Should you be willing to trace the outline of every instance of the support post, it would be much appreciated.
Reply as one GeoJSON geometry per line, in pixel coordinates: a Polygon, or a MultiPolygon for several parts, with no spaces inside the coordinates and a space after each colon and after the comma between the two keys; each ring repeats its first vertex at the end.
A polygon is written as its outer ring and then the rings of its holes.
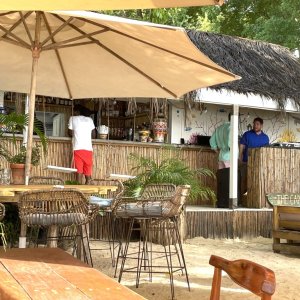
{"type": "Polygon", "coordinates": [[[30,173],[31,165],[32,148],[33,142],[33,138],[34,116],[35,105],[36,87],[36,83],[38,67],[38,62],[41,50],[40,45],[40,39],[41,17],[41,13],[36,11],[36,19],[35,38],[34,45],[32,51],[32,55],[33,59],[32,63],[31,84],[30,90],[29,111],[28,133],[27,138],[26,164],[25,165],[25,184],[28,185],[30,173]]]}
{"type": "MultiPolygon", "coordinates": [[[[24,145],[27,149],[27,144],[28,130],[28,126],[25,126],[24,130],[23,128],[23,147],[24,145]]],[[[25,100],[25,114],[28,114],[29,108],[29,96],[27,93],[25,100]]]]}
{"type": "Polygon", "coordinates": [[[229,203],[229,207],[232,209],[238,207],[238,124],[239,110],[239,106],[237,105],[233,105],[233,114],[231,115],[230,138],[230,170],[229,203]]]}

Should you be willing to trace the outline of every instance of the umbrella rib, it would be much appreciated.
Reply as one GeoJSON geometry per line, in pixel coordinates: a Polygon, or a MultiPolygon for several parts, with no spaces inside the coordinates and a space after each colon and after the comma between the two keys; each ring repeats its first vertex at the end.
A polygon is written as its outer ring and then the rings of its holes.
{"type": "Polygon", "coordinates": [[[49,36],[42,42],[41,43],[41,47],[42,47],[50,40],[58,33],[63,30],[63,28],[67,26],[74,18],[75,17],[70,17],[68,20],[64,21],[64,23],[58,28],[50,34],[49,32],[49,36]]]}
{"type": "MultiPolygon", "coordinates": [[[[0,38],[4,38],[8,35],[12,36],[16,40],[25,47],[29,49],[31,49],[31,45],[28,44],[23,40],[14,34],[10,31],[11,29],[8,30],[1,25],[0,24],[0,29],[6,33],[0,38]]],[[[22,20],[23,19],[20,19],[17,23],[20,21],[21,24],[22,20]]],[[[16,24],[16,23],[11,27],[14,27],[16,24]]]]}
{"type": "Polygon", "coordinates": [[[32,46],[34,43],[34,42],[29,30],[29,29],[26,22],[25,23],[26,16],[25,18],[22,12],[19,12],[20,15],[25,29],[31,44],[32,46]]]}
{"type": "Polygon", "coordinates": [[[24,48],[31,51],[31,48],[23,45],[14,40],[7,37],[3,38],[4,37],[0,37],[0,42],[2,39],[2,41],[13,44],[13,45],[24,48]]]}
{"type": "Polygon", "coordinates": [[[7,11],[9,12],[1,13],[0,12],[0,16],[3,16],[15,13],[15,11],[7,11]]]}
{"type": "MultiPolygon", "coordinates": [[[[148,79],[160,88],[164,90],[165,92],[169,93],[172,97],[177,98],[178,96],[174,93],[165,87],[163,86],[157,81],[129,62],[118,54],[113,51],[104,45],[99,41],[95,39],[92,37],[87,37],[97,45],[105,50],[117,58],[136,71],[148,79]]],[[[86,33],[73,24],[69,24],[70,27],[82,34],[86,35],[88,33],[86,33]]],[[[62,21],[64,20],[59,16],[55,14],[54,15],[54,16],[62,21]]]]}
{"type": "Polygon", "coordinates": [[[57,46],[56,48],[56,46],[44,48],[43,51],[47,51],[51,50],[60,49],[66,48],[79,46],[91,44],[95,44],[95,42],[93,41],[86,41],[88,42],[74,43],[66,45],[57,46]]]}
{"type": "Polygon", "coordinates": [[[108,29],[103,29],[84,35],[83,35],[69,39],[64,41],[58,42],[53,42],[53,43],[48,45],[43,48],[43,50],[56,49],[60,48],[60,45],[62,45],[76,41],[82,39],[90,37],[94,35],[95,35],[108,31],[108,29]]]}
{"type": "MultiPolygon", "coordinates": [[[[235,76],[231,73],[225,70],[220,69],[216,67],[209,65],[197,60],[191,58],[186,56],[167,49],[161,47],[154,44],[132,36],[114,29],[109,28],[110,31],[129,38],[139,42],[150,46],[158,49],[165,52],[169,53],[187,60],[203,66],[208,68],[225,74],[235,78],[235,76]]],[[[86,22],[99,27],[106,27],[95,22],[87,19],[74,17],[78,19],[86,22]]]]}
{"type": "MultiPolygon", "coordinates": [[[[64,78],[67,89],[68,89],[69,97],[71,99],[73,98],[72,95],[71,91],[67,78],[63,64],[61,59],[60,54],[57,49],[53,50],[55,51],[60,67],[64,78]]],[[[51,29],[48,21],[46,17],[45,13],[42,13],[43,18],[48,32],[52,37],[49,39],[51,39],[54,44],[55,42],[55,40],[51,32],[51,29]]]]}

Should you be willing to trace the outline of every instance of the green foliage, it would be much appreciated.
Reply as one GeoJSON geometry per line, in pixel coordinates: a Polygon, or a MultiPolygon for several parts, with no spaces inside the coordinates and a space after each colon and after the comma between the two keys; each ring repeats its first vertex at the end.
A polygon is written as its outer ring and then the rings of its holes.
{"type": "MultiPolygon", "coordinates": [[[[16,133],[22,133],[23,129],[28,125],[28,121],[29,119],[27,114],[20,114],[12,113],[8,115],[0,114],[0,157],[4,158],[10,163],[26,163],[26,147],[22,145],[19,146],[16,140],[16,133]],[[10,151],[9,143],[8,141],[12,138],[15,150],[14,153],[10,151]],[[7,131],[11,136],[4,135],[7,131]]],[[[32,165],[38,165],[41,157],[41,147],[38,145],[32,148],[32,156],[31,161],[32,165]]],[[[41,130],[34,125],[34,132],[39,136],[41,143],[42,147],[42,151],[47,152],[47,139],[41,130]]]]}
{"type": "Polygon", "coordinates": [[[18,209],[16,205],[12,204],[5,204],[5,208],[6,214],[5,212],[5,217],[2,222],[3,222],[4,226],[5,234],[8,247],[12,247],[16,245],[17,244],[20,233],[20,220],[18,216],[18,209]]]}
{"type": "Polygon", "coordinates": [[[67,180],[67,182],[66,180],[64,184],[67,185],[80,185],[80,183],[78,181],[74,180],[67,180]]]}
{"type": "Polygon", "coordinates": [[[193,7],[183,8],[130,10],[122,11],[112,11],[107,13],[128,18],[135,19],[168,25],[179,26],[189,29],[196,29],[253,39],[260,40],[285,46],[293,50],[300,48],[300,0],[229,0],[223,6],[193,7]]]}
{"type": "Polygon", "coordinates": [[[216,200],[215,192],[208,187],[203,186],[200,179],[200,176],[209,176],[214,177],[214,174],[209,169],[203,168],[192,170],[185,165],[179,149],[173,148],[165,148],[162,150],[161,161],[159,162],[147,157],[139,156],[134,154],[130,154],[129,159],[133,161],[134,165],[132,170],[137,172],[136,178],[128,180],[124,184],[126,187],[126,196],[137,197],[145,186],[148,184],[163,183],[171,183],[175,185],[191,185],[190,201],[192,202],[198,199],[210,199],[214,204],[216,200]]]}

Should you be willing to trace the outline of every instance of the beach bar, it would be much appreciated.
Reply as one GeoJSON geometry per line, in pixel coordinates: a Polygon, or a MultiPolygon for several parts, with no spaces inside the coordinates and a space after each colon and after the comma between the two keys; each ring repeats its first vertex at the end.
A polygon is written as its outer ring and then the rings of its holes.
{"type": "MultiPolygon", "coordinates": [[[[189,31],[189,37],[200,50],[221,66],[242,77],[241,80],[196,91],[190,98],[181,100],[161,99],[138,98],[134,99],[115,98],[76,100],[37,96],[36,107],[36,117],[44,123],[49,142],[48,154],[43,157],[40,165],[32,169],[32,175],[54,175],[53,171],[45,169],[47,165],[66,167],[72,167],[72,141],[67,135],[67,125],[74,104],[79,103],[89,108],[92,112],[95,125],[104,129],[93,142],[94,156],[94,178],[106,178],[113,174],[136,175],[132,168],[132,162],[127,158],[131,153],[160,160],[162,152],[166,144],[181,150],[180,154],[186,165],[192,169],[204,167],[216,172],[217,168],[217,154],[209,148],[208,139],[217,127],[227,120],[228,116],[233,110],[233,105],[238,106],[238,132],[239,136],[251,128],[253,119],[258,116],[264,119],[264,130],[270,138],[271,147],[249,150],[247,194],[242,197],[239,209],[215,209],[209,199],[200,199],[188,204],[182,228],[185,237],[225,237],[230,238],[248,236],[264,236],[269,237],[271,233],[272,211],[265,199],[266,194],[273,192],[299,192],[299,159],[300,152],[298,147],[300,139],[299,92],[299,86],[290,75],[291,68],[295,74],[300,74],[300,63],[283,47],[260,42],[256,42],[209,33],[189,31]],[[240,61],[232,61],[226,55],[220,56],[214,45],[226,43],[231,50],[239,53],[240,61]],[[163,137],[154,136],[153,123],[158,119],[163,122],[165,127],[163,137]],[[284,66],[277,61],[286,61],[284,66]],[[153,102],[158,109],[153,110],[153,102]],[[252,60],[253,52],[256,59],[252,60]],[[254,63],[254,69],[249,68],[254,63]]],[[[3,105],[9,109],[23,111],[26,96],[8,92],[3,97],[3,105]]],[[[202,182],[216,191],[216,179],[203,176],[202,182]]],[[[74,174],[55,173],[64,180],[74,180],[74,174]]],[[[6,162],[1,160],[1,168],[7,168],[6,162]]],[[[23,142],[20,135],[19,143],[23,142]]]]}

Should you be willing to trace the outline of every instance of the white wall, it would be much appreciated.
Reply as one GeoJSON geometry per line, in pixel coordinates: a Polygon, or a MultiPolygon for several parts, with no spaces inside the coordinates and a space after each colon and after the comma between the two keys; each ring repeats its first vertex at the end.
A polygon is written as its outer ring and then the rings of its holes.
{"type": "MultiPolygon", "coordinates": [[[[171,143],[180,144],[180,138],[184,138],[186,142],[190,140],[191,136],[196,134],[210,136],[216,128],[224,122],[228,120],[228,114],[233,110],[231,105],[204,104],[204,109],[202,112],[194,110],[190,111],[187,111],[187,121],[185,125],[184,116],[185,114],[182,103],[174,102],[171,111],[171,143]]],[[[264,121],[264,131],[270,138],[270,142],[272,143],[279,140],[286,130],[290,130],[298,142],[300,142],[300,113],[284,113],[277,111],[240,107],[239,130],[239,135],[242,135],[247,129],[247,125],[252,126],[253,120],[256,117],[261,117],[264,121]]]]}

